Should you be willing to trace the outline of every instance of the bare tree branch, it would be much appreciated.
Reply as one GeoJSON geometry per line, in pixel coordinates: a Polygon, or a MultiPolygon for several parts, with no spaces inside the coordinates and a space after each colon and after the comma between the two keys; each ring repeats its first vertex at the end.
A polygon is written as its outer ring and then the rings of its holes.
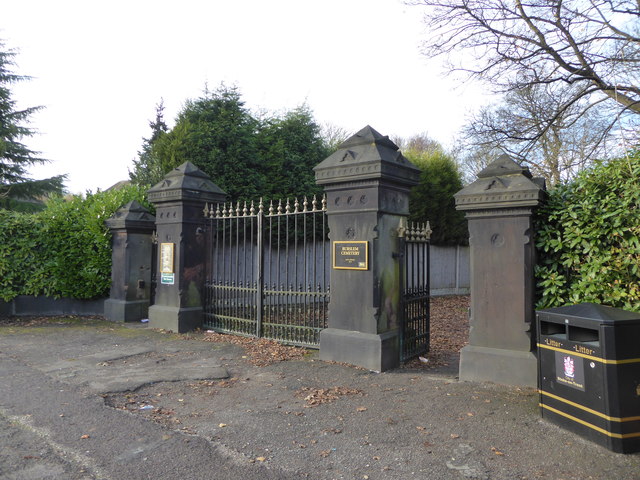
{"type": "Polygon", "coordinates": [[[430,56],[445,55],[451,63],[449,68],[489,82],[496,91],[504,92],[518,90],[528,86],[560,84],[582,86],[576,90],[582,99],[587,93],[595,98],[591,104],[605,98],[618,104],[623,115],[640,114],[640,2],[630,0],[517,0],[513,3],[501,0],[413,0],[412,4],[426,6],[426,23],[432,33],[424,43],[424,53],[430,56]]]}
{"type": "Polygon", "coordinates": [[[491,155],[497,151],[504,151],[522,163],[529,166],[536,175],[543,176],[551,186],[566,181],[596,158],[601,158],[608,153],[607,147],[617,120],[616,116],[605,110],[602,98],[591,104],[586,103],[594,88],[576,91],[577,87],[560,87],[556,85],[534,85],[509,93],[501,104],[483,108],[471,118],[463,130],[465,143],[469,150],[463,163],[468,172],[475,172],[484,162],[483,155],[491,155]]]}

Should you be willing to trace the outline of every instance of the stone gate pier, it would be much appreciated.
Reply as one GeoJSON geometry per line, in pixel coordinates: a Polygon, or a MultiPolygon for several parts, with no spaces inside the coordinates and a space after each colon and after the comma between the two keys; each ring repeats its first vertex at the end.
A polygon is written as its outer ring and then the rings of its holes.
{"type": "Polygon", "coordinates": [[[331,273],[328,325],[320,334],[320,359],[344,362],[379,371],[391,369],[399,365],[399,328],[401,283],[400,274],[400,250],[398,230],[408,215],[408,195],[410,187],[418,183],[419,169],[408,161],[389,138],[367,126],[343,143],[340,149],[315,167],[317,184],[324,186],[327,196],[327,211],[333,261],[331,273]]]}
{"type": "Polygon", "coordinates": [[[480,172],[476,181],[467,186],[455,195],[457,209],[465,211],[470,235],[471,275],[471,301],[469,345],[462,349],[460,361],[460,380],[492,381],[497,383],[535,387],[537,383],[537,361],[534,353],[535,339],[534,325],[535,249],[532,222],[533,211],[541,204],[544,193],[544,180],[533,179],[529,170],[520,166],[507,155],[503,155],[480,172]]]}

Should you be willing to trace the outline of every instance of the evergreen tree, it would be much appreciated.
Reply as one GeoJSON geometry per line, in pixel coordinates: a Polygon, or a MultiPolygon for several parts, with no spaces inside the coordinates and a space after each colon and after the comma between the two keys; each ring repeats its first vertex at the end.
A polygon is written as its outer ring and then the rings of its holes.
{"type": "Polygon", "coordinates": [[[259,197],[264,190],[265,172],[259,160],[255,136],[258,126],[258,122],[245,106],[236,88],[228,88],[223,86],[214,92],[205,91],[202,97],[187,102],[178,116],[175,127],[165,135],[160,136],[154,144],[154,151],[157,155],[165,173],[188,160],[203,171],[234,200],[243,199],[253,199],[259,197]]]}
{"type": "Polygon", "coordinates": [[[164,120],[164,108],[163,98],[156,106],[156,110],[155,119],[149,122],[152,133],[150,138],[143,138],[143,143],[142,148],[138,153],[138,159],[133,160],[134,167],[133,171],[129,171],[130,180],[136,185],[148,187],[153,186],[161,180],[167,172],[165,172],[160,159],[154,150],[154,146],[162,136],[166,134],[168,128],[164,120]]]}
{"type": "Polygon", "coordinates": [[[321,127],[314,121],[311,109],[304,105],[286,113],[283,117],[268,118],[261,126],[257,136],[258,146],[266,174],[264,197],[275,200],[288,197],[296,197],[300,199],[305,196],[322,193],[322,189],[316,185],[313,168],[329,155],[330,151],[321,134],[321,127]]]}
{"type": "Polygon", "coordinates": [[[188,160],[211,177],[212,181],[227,193],[230,200],[255,200],[262,197],[266,200],[275,200],[294,197],[310,196],[321,191],[315,184],[313,168],[331,153],[309,108],[304,105],[279,116],[264,115],[260,118],[255,117],[246,106],[237,89],[222,86],[214,92],[206,90],[200,98],[187,101],[177,118],[175,127],[168,131],[160,116],[156,115],[156,121],[150,124],[156,135],[145,141],[138,160],[134,161],[135,169],[130,175],[134,183],[152,177],[156,183],[169,171],[188,160]]]}
{"type": "Polygon", "coordinates": [[[410,139],[407,143],[408,147],[402,154],[421,170],[419,184],[411,189],[409,203],[411,221],[420,222],[429,221],[433,230],[430,242],[437,245],[449,245],[466,244],[468,240],[467,224],[463,212],[456,211],[454,194],[462,189],[461,175],[453,157],[445,152],[439,144],[432,140],[424,141],[427,137],[423,135],[416,139],[410,139]]]}
{"type": "Polygon", "coordinates": [[[50,193],[61,193],[63,189],[63,182],[65,174],[42,180],[32,180],[27,173],[28,167],[49,162],[38,156],[39,152],[32,151],[22,142],[26,138],[33,136],[36,132],[25,125],[31,115],[43,107],[31,107],[20,110],[16,109],[16,102],[12,98],[10,87],[14,84],[30,78],[13,73],[15,50],[7,49],[4,43],[0,40],[0,207],[7,208],[19,208],[22,200],[31,200],[50,193]]]}

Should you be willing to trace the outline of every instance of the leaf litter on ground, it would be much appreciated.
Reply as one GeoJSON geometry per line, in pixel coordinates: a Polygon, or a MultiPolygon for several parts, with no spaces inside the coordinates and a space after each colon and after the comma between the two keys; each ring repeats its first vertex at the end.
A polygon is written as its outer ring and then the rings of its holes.
{"type": "Polygon", "coordinates": [[[303,398],[306,403],[305,408],[311,408],[319,405],[333,402],[342,396],[351,395],[363,395],[362,390],[339,386],[335,386],[326,389],[305,387],[302,388],[296,392],[296,396],[303,398]]]}
{"type": "Polygon", "coordinates": [[[448,365],[458,355],[460,350],[468,343],[469,329],[469,316],[470,296],[450,296],[430,297],[430,348],[428,354],[423,356],[427,361],[416,358],[406,363],[405,368],[431,369],[448,365]]]}
{"type": "Polygon", "coordinates": [[[279,362],[303,358],[308,352],[305,348],[283,345],[271,339],[237,336],[208,331],[204,333],[204,340],[211,342],[221,342],[234,344],[242,347],[246,353],[246,360],[253,365],[261,367],[270,365],[279,362]]]}

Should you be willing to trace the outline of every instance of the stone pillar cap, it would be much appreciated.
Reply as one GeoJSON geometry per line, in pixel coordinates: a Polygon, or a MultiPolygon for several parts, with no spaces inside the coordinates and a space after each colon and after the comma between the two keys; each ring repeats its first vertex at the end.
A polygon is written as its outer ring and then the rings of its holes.
{"type": "Polygon", "coordinates": [[[136,201],[133,200],[122,207],[115,212],[114,215],[105,221],[107,227],[112,230],[119,229],[140,229],[152,231],[155,227],[155,217],[146,208],[136,201]]]}
{"type": "Polygon", "coordinates": [[[507,155],[505,153],[478,173],[478,179],[465,187],[454,195],[457,210],[497,209],[538,206],[544,194],[544,187],[534,181],[529,169],[520,165],[507,155]]]}
{"type": "Polygon", "coordinates": [[[339,149],[315,167],[316,183],[320,185],[327,184],[334,184],[364,180],[384,179],[405,186],[412,186],[418,183],[420,170],[402,155],[397,145],[386,136],[382,135],[370,126],[366,126],[339,146],[339,149]]]}
{"type": "Polygon", "coordinates": [[[189,199],[196,199],[203,202],[216,202],[223,201],[226,196],[225,192],[212,182],[208,175],[203,172],[190,162],[187,161],[167,174],[164,179],[151,188],[148,192],[149,197],[149,201],[155,204],[165,202],[189,199]]]}

